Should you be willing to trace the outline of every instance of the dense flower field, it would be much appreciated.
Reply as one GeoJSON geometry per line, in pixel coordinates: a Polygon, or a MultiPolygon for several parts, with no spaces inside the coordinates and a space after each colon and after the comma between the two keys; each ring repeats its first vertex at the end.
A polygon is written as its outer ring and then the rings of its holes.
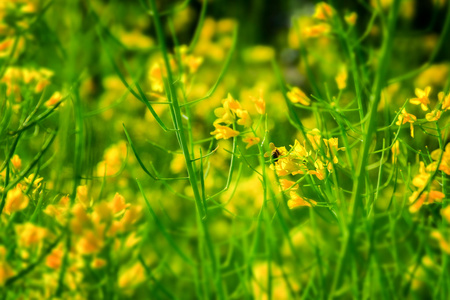
{"type": "Polygon", "coordinates": [[[447,0],[293,1],[157,0],[115,1],[95,0],[0,0],[0,299],[450,299],[450,5],[447,0]]]}

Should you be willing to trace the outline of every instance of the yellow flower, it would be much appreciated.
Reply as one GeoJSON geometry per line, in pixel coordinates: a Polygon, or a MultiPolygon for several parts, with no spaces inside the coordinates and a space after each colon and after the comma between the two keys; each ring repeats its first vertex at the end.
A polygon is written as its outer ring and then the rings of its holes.
{"type": "Polygon", "coordinates": [[[345,20],[348,25],[353,26],[356,24],[357,18],[358,16],[356,12],[352,12],[350,13],[345,16],[345,20]]]}
{"type": "Polygon", "coordinates": [[[431,88],[432,87],[428,86],[423,90],[422,90],[418,88],[415,89],[415,93],[417,97],[418,98],[414,98],[410,99],[410,103],[416,105],[421,105],[422,110],[427,111],[428,109],[428,104],[430,103],[429,96],[430,91],[431,93],[431,88]]]}
{"type": "Polygon", "coordinates": [[[53,250],[46,258],[46,264],[48,267],[56,270],[59,269],[62,263],[62,259],[64,255],[64,253],[60,246],[57,248],[53,249],[53,250]]]}
{"type": "Polygon", "coordinates": [[[313,16],[314,18],[325,21],[329,20],[333,15],[333,9],[331,6],[324,2],[321,2],[317,4],[316,3],[315,12],[313,16]]]}
{"type": "Polygon", "coordinates": [[[26,222],[28,223],[16,225],[16,231],[18,238],[18,244],[24,247],[28,247],[36,245],[41,242],[44,238],[48,236],[48,234],[47,229],[37,226],[29,222],[26,222]]]}
{"type": "Polygon", "coordinates": [[[445,239],[439,231],[435,230],[431,232],[431,237],[435,239],[439,242],[439,247],[440,247],[442,251],[447,252],[445,253],[450,254],[450,245],[445,239]]]}
{"type": "Polygon", "coordinates": [[[6,260],[6,249],[4,246],[0,246],[0,287],[4,286],[4,285],[7,280],[15,275],[15,273],[6,260]]]}
{"type": "Polygon", "coordinates": [[[436,109],[431,112],[426,114],[426,118],[429,122],[434,121],[438,121],[440,119],[442,111],[438,110],[437,111],[436,109]]]}
{"type": "Polygon", "coordinates": [[[227,98],[222,100],[223,107],[218,108],[213,111],[218,119],[213,123],[217,123],[232,124],[235,119],[235,115],[237,111],[242,109],[241,108],[240,103],[231,96],[231,94],[228,94],[227,98]]]}
{"type": "Polygon", "coordinates": [[[239,118],[239,119],[237,122],[238,125],[241,125],[245,127],[245,128],[249,128],[251,126],[252,122],[252,120],[247,110],[237,109],[236,114],[239,118]]]}
{"type": "Polygon", "coordinates": [[[331,31],[331,27],[327,24],[319,24],[317,25],[309,26],[304,29],[303,32],[304,37],[309,38],[313,38],[321,36],[326,34],[330,32],[331,31]]]}
{"type": "Polygon", "coordinates": [[[346,88],[347,84],[347,80],[348,76],[347,71],[344,67],[338,74],[335,78],[335,80],[337,84],[339,90],[342,90],[346,88]]]}
{"type": "Polygon", "coordinates": [[[22,162],[20,158],[16,153],[12,158],[11,161],[12,164],[16,170],[20,170],[22,165],[22,162]]]}
{"type": "Polygon", "coordinates": [[[406,109],[403,108],[401,113],[398,117],[397,123],[395,124],[399,126],[405,124],[409,122],[410,124],[411,137],[415,138],[414,137],[414,128],[413,124],[417,119],[417,117],[411,114],[407,113],[406,109]]]}
{"type": "Polygon", "coordinates": [[[313,129],[307,133],[307,137],[309,141],[310,141],[312,145],[314,150],[317,150],[321,145],[321,134],[319,129],[315,128],[313,129]]]}
{"type": "Polygon", "coordinates": [[[4,212],[9,215],[13,213],[24,209],[28,206],[29,200],[28,196],[22,193],[21,186],[17,185],[15,188],[9,191],[6,198],[6,202],[4,208],[4,212]]]}
{"type": "Polygon", "coordinates": [[[448,223],[450,223],[450,206],[449,206],[445,207],[445,208],[441,210],[441,215],[445,218],[448,223]]]}
{"type": "Polygon", "coordinates": [[[130,206],[130,204],[127,204],[124,197],[118,193],[116,193],[113,200],[111,204],[111,208],[112,208],[114,214],[116,214],[122,211],[130,206]]]}
{"type": "Polygon", "coordinates": [[[76,247],[78,252],[84,255],[89,255],[97,253],[102,249],[103,245],[103,238],[97,233],[91,230],[86,230],[83,235],[78,241],[76,247]]]}
{"type": "Polygon", "coordinates": [[[298,207],[305,206],[310,207],[313,205],[318,204],[314,200],[302,197],[300,197],[297,193],[293,192],[290,193],[290,198],[288,201],[288,207],[291,209],[298,207]]]}
{"type": "Polygon", "coordinates": [[[119,276],[118,283],[119,287],[125,289],[136,286],[144,282],[145,278],[145,271],[141,263],[138,262],[130,268],[124,271],[121,272],[123,273],[119,276]]]}
{"type": "Polygon", "coordinates": [[[397,140],[394,144],[391,149],[392,153],[392,163],[395,163],[397,160],[398,156],[400,153],[399,141],[397,140]]]}
{"type": "Polygon", "coordinates": [[[252,100],[255,104],[256,110],[259,114],[264,115],[265,113],[265,109],[266,105],[264,100],[263,98],[263,94],[261,89],[258,98],[254,97],[251,97],[252,100]]]}
{"type": "Polygon", "coordinates": [[[296,190],[298,189],[298,185],[294,185],[297,184],[293,181],[292,181],[285,179],[280,179],[280,187],[282,191],[285,191],[289,189],[292,190],[296,190]]]}
{"type": "Polygon", "coordinates": [[[442,104],[441,109],[442,111],[446,111],[450,109],[450,93],[445,96],[444,92],[440,92],[438,95],[439,102],[443,103],[442,104]]]}
{"type": "Polygon", "coordinates": [[[420,210],[421,206],[425,204],[431,204],[435,202],[442,202],[442,199],[446,197],[445,196],[442,192],[436,191],[430,191],[429,193],[424,191],[421,195],[419,199],[418,197],[420,192],[416,191],[410,196],[409,200],[412,204],[409,209],[411,213],[414,213],[420,210]]]}
{"type": "Polygon", "coordinates": [[[222,139],[228,139],[232,137],[235,137],[239,135],[239,132],[234,130],[229,127],[217,124],[213,124],[215,128],[215,131],[214,131],[209,134],[214,135],[217,140],[222,139]]]}
{"type": "Polygon", "coordinates": [[[309,106],[311,101],[303,91],[297,87],[293,87],[287,94],[287,96],[290,100],[291,102],[295,103],[299,103],[305,106],[309,106]]]}
{"type": "Polygon", "coordinates": [[[103,259],[99,258],[94,258],[91,264],[91,267],[95,269],[98,269],[103,267],[106,266],[107,261],[103,259]]]}
{"type": "Polygon", "coordinates": [[[77,191],[76,196],[78,200],[82,203],[84,207],[86,207],[90,206],[90,200],[88,194],[88,190],[86,185],[81,185],[83,186],[78,186],[76,190],[77,191]]]}
{"type": "Polygon", "coordinates": [[[153,91],[162,93],[164,90],[163,75],[162,70],[159,64],[158,63],[154,63],[151,68],[149,73],[149,77],[151,86],[151,88],[153,91]]]}
{"type": "Polygon", "coordinates": [[[49,100],[45,102],[45,106],[47,107],[51,107],[56,105],[57,103],[61,101],[62,97],[62,94],[59,92],[55,92],[50,98],[49,100]]]}
{"type": "MultiPolygon", "coordinates": [[[[448,143],[445,148],[445,150],[442,156],[441,164],[439,166],[439,170],[442,171],[448,175],[450,175],[450,143],[448,143]]],[[[441,149],[436,149],[438,150],[434,150],[431,154],[431,158],[435,161],[437,162],[438,161],[442,151],[441,149]]]]}
{"type": "Polygon", "coordinates": [[[247,143],[246,148],[247,149],[253,146],[254,145],[258,144],[260,142],[260,138],[258,137],[254,137],[248,136],[250,137],[245,137],[241,140],[243,140],[243,142],[247,143]]]}

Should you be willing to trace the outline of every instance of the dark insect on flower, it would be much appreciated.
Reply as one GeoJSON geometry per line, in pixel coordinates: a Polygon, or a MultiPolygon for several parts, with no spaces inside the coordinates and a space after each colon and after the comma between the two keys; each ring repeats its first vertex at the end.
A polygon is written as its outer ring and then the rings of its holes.
{"type": "Polygon", "coordinates": [[[276,147],[271,153],[271,157],[274,162],[278,160],[281,155],[281,153],[276,147]]]}

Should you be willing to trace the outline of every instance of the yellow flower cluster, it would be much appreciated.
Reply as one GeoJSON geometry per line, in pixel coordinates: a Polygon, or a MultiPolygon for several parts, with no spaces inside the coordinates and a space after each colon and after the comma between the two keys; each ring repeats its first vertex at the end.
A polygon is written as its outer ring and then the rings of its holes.
{"type": "MultiPolygon", "coordinates": [[[[320,131],[316,128],[307,133],[307,137],[309,141],[310,147],[304,141],[303,146],[297,139],[289,151],[284,147],[277,147],[272,143],[270,144],[271,152],[266,153],[266,157],[270,157],[274,163],[270,168],[274,168],[278,176],[284,176],[302,174],[306,174],[315,175],[320,180],[324,180],[328,173],[333,172],[333,164],[337,164],[339,161],[337,156],[337,152],[346,148],[338,147],[338,139],[334,138],[326,139],[322,138],[320,131]]],[[[295,182],[284,179],[281,179],[280,182],[282,191],[289,192],[290,198],[288,205],[291,209],[300,206],[311,206],[316,201],[299,196],[294,191],[297,187],[295,182]]]]}
{"type": "MultiPolygon", "coordinates": [[[[213,123],[215,130],[210,134],[215,136],[216,139],[227,139],[238,136],[240,132],[234,129],[238,125],[242,126],[246,129],[250,128],[253,122],[248,111],[242,108],[241,104],[230,95],[232,94],[228,94],[227,98],[222,100],[222,107],[216,108],[214,112],[217,118],[213,123]]],[[[252,97],[257,112],[262,115],[265,114],[265,102],[260,92],[259,98],[252,97]]],[[[247,136],[242,139],[247,144],[246,148],[248,148],[259,143],[260,138],[256,136],[247,136]]]]}
{"type": "MultiPolygon", "coordinates": [[[[430,122],[439,120],[443,112],[444,112],[450,109],[450,93],[446,95],[443,91],[438,94],[438,102],[435,109],[425,115],[426,120],[430,122]]],[[[410,104],[419,105],[423,111],[428,111],[430,102],[429,95],[432,87],[428,86],[424,89],[415,88],[415,92],[416,98],[412,98],[409,100],[410,104]]],[[[414,115],[407,112],[405,108],[403,108],[395,124],[399,126],[410,122],[411,137],[415,138],[414,137],[414,128],[413,124],[417,121],[417,117],[414,115]]]]}
{"type": "MultiPolygon", "coordinates": [[[[196,73],[203,62],[203,57],[197,56],[190,54],[186,45],[183,45],[176,49],[175,50],[176,56],[170,58],[170,67],[173,72],[178,74],[181,78],[181,82],[186,86],[188,82],[188,77],[196,73]]],[[[150,69],[148,74],[151,88],[155,93],[164,93],[164,77],[167,76],[167,71],[164,66],[164,63],[159,59],[158,62],[154,62],[150,69]]]]}
{"type": "Polygon", "coordinates": [[[438,163],[442,154],[442,158],[439,165],[439,169],[448,175],[450,175],[450,143],[446,145],[444,153],[441,149],[434,150],[431,154],[432,163],[425,167],[424,163],[420,161],[419,173],[414,177],[412,182],[414,186],[418,188],[409,198],[411,205],[409,210],[413,213],[418,212],[424,204],[431,204],[435,202],[441,202],[445,195],[439,191],[441,185],[435,180],[429,183],[430,178],[433,172],[435,172],[438,167],[438,163]],[[428,183],[431,186],[428,188],[428,183]]]}
{"type": "MultiPolygon", "coordinates": [[[[319,23],[312,25],[305,28],[302,33],[305,38],[314,38],[323,36],[331,32],[333,24],[333,19],[336,15],[336,10],[328,4],[324,2],[320,2],[316,4],[315,11],[312,17],[319,23]]],[[[355,12],[351,12],[344,17],[345,22],[350,26],[355,26],[358,15],[355,12]]]]}

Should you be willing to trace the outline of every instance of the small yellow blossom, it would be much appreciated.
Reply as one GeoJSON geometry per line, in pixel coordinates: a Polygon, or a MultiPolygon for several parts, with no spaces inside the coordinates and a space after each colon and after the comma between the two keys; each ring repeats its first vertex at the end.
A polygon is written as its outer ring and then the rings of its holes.
{"type": "Polygon", "coordinates": [[[440,119],[442,111],[438,110],[437,111],[436,109],[431,112],[426,114],[426,117],[427,121],[431,122],[432,121],[438,121],[440,119]]]}
{"type": "Polygon", "coordinates": [[[264,115],[265,113],[266,104],[263,98],[263,94],[261,89],[258,98],[254,97],[251,97],[252,100],[255,104],[256,110],[258,113],[259,114],[264,115]]]}
{"type": "Polygon", "coordinates": [[[397,161],[398,157],[398,156],[400,153],[400,144],[398,140],[394,143],[394,144],[391,149],[392,153],[392,163],[395,163],[397,161]]]}
{"type": "Polygon", "coordinates": [[[450,206],[449,206],[445,207],[445,208],[441,210],[441,214],[449,224],[450,222],[450,206]]]}
{"type": "Polygon", "coordinates": [[[309,106],[311,102],[311,101],[303,91],[297,87],[293,87],[287,94],[287,96],[291,102],[295,103],[299,103],[305,106],[309,106]]]}
{"type": "Polygon", "coordinates": [[[111,208],[112,208],[114,214],[116,214],[122,211],[130,206],[130,204],[127,204],[124,197],[118,193],[116,193],[111,204],[111,208]]]}
{"type": "Polygon", "coordinates": [[[91,267],[95,269],[98,269],[103,267],[106,266],[107,262],[105,259],[98,258],[94,258],[91,264],[91,267]]]}
{"type": "Polygon", "coordinates": [[[81,185],[83,186],[78,186],[76,190],[77,192],[77,194],[76,195],[78,200],[86,207],[90,206],[90,200],[88,194],[88,190],[86,185],[81,185]]]}
{"type": "Polygon", "coordinates": [[[236,112],[236,114],[239,119],[237,122],[238,125],[241,125],[245,127],[245,128],[249,128],[252,124],[252,120],[247,110],[238,109],[236,112]]]}
{"type": "Polygon", "coordinates": [[[301,197],[295,192],[291,192],[290,194],[290,198],[288,201],[288,206],[291,210],[292,209],[303,206],[311,207],[313,205],[318,204],[314,200],[302,197],[301,197]]]}
{"type": "Polygon", "coordinates": [[[217,140],[222,139],[227,139],[238,136],[239,134],[239,132],[230,128],[230,127],[225,126],[217,124],[214,124],[215,130],[216,131],[211,132],[211,135],[215,135],[215,137],[217,140]]]}
{"type": "Polygon", "coordinates": [[[450,93],[445,96],[444,92],[440,92],[438,95],[439,102],[443,103],[442,104],[441,109],[442,111],[446,111],[450,109],[450,93]]]}
{"type": "Polygon", "coordinates": [[[28,223],[17,225],[16,226],[16,230],[18,238],[18,242],[20,246],[26,247],[30,247],[36,245],[41,242],[44,238],[48,236],[48,234],[47,229],[37,226],[31,223],[27,222],[28,223]]]}
{"type": "Polygon", "coordinates": [[[62,94],[59,92],[55,92],[50,98],[49,100],[45,102],[45,106],[48,107],[52,107],[54,106],[61,101],[62,97],[62,94]]]}
{"type": "Polygon", "coordinates": [[[325,21],[329,20],[333,15],[333,9],[331,6],[324,2],[321,2],[317,4],[316,3],[315,12],[313,16],[314,18],[325,21]]]}
{"type": "Polygon", "coordinates": [[[357,18],[358,16],[356,12],[352,12],[350,13],[345,16],[345,20],[348,25],[353,26],[356,24],[357,18]]]}
{"type": "Polygon", "coordinates": [[[410,99],[410,103],[416,105],[421,105],[422,110],[427,111],[428,109],[428,105],[430,104],[429,95],[430,91],[431,93],[431,88],[432,87],[428,86],[423,90],[422,90],[418,88],[415,89],[415,93],[417,97],[418,98],[414,98],[410,99]]]}
{"type": "Polygon", "coordinates": [[[11,161],[12,164],[16,170],[20,170],[22,165],[22,162],[20,158],[16,153],[12,158],[11,161]]]}
{"type": "Polygon", "coordinates": [[[450,143],[448,143],[445,148],[445,150],[443,154],[441,149],[434,150],[431,154],[431,158],[436,162],[438,161],[440,157],[442,153],[442,157],[441,162],[439,166],[439,170],[442,171],[448,175],[450,175],[450,143]]]}
{"type": "Polygon", "coordinates": [[[446,241],[442,234],[439,231],[435,230],[431,232],[431,237],[435,239],[439,242],[439,246],[441,249],[443,251],[448,254],[450,254],[450,243],[446,241]]]}
{"type": "Polygon", "coordinates": [[[15,212],[25,209],[28,205],[29,201],[29,199],[27,195],[23,194],[21,187],[21,186],[17,185],[14,189],[8,191],[4,208],[4,212],[8,215],[10,215],[15,212]]]}
{"type": "Polygon", "coordinates": [[[162,69],[158,63],[154,63],[151,68],[149,73],[149,77],[151,86],[151,88],[153,91],[162,93],[164,90],[163,76],[163,72],[162,69]]]}
{"type": "Polygon", "coordinates": [[[298,185],[293,181],[292,181],[285,179],[280,179],[280,187],[282,191],[291,190],[296,190],[298,189],[298,185]]]}
{"type": "Polygon", "coordinates": [[[138,262],[130,268],[122,272],[123,273],[119,276],[118,283],[119,287],[125,289],[141,284],[145,279],[145,271],[141,263],[138,262]]]}
{"type": "Polygon", "coordinates": [[[258,137],[254,137],[248,136],[250,137],[245,137],[241,140],[243,140],[243,142],[247,143],[246,148],[247,149],[253,146],[254,145],[258,144],[260,142],[260,138],[258,137]]]}
{"type": "Polygon", "coordinates": [[[348,76],[347,71],[344,67],[337,75],[335,78],[335,80],[337,84],[339,90],[342,90],[346,88],[347,86],[347,80],[348,76]]]}
{"type": "Polygon", "coordinates": [[[46,264],[48,267],[56,270],[59,269],[62,263],[62,259],[64,255],[64,253],[62,249],[61,248],[63,247],[59,247],[54,249],[53,250],[46,258],[46,264]]]}
{"type": "Polygon", "coordinates": [[[327,24],[316,24],[318,25],[314,25],[306,27],[303,31],[303,36],[306,38],[312,38],[319,37],[328,33],[331,31],[331,27],[327,24]]]}
{"type": "Polygon", "coordinates": [[[0,287],[4,286],[7,280],[15,275],[15,273],[11,267],[6,260],[6,249],[5,247],[0,245],[0,287]]]}
{"type": "Polygon", "coordinates": [[[410,213],[415,213],[420,210],[421,207],[425,204],[431,204],[435,202],[442,202],[442,199],[446,197],[445,196],[442,192],[436,191],[432,191],[428,192],[430,193],[423,191],[419,198],[420,191],[416,191],[410,196],[409,201],[412,203],[409,209],[410,213]]]}
{"type": "Polygon", "coordinates": [[[413,124],[417,119],[417,117],[411,114],[407,113],[406,109],[403,108],[401,113],[398,117],[397,123],[395,124],[399,126],[405,124],[409,122],[410,124],[411,137],[415,138],[414,137],[414,128],[413,124]]]}
{"type": "Polygon", "coordinates": [[[315,151],[316,150],[321,147],[321,134],[319,129],[315,128],[313,129],[307,133],[307,137],[308,139],[311,143],[315,151]]]}
{"type": "Polygon", "coordinates": [[[77,250],[80,254],[87,255],[89,255],[97,253],[102,249],[103,245],[103,238],[98,234],[91,230],[87,230],[79,240],[76,246],[77,250]]]}

